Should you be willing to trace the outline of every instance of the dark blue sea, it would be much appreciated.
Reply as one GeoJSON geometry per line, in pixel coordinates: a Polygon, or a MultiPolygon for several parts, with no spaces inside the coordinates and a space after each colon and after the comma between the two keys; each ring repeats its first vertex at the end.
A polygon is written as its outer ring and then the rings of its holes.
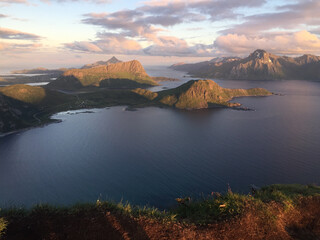
{"type": "MultiPolygon", "coordinates": [[[[122,106],[102,109],[94,109],[92,113],[81,111],[60,113],[52,117],[63,121],[61,122],[25,131],[0,138],[0,206],[29,206],[40,203],[68,205],[80,202],[94,202],[98,199],[128,202],[135,204],[166,208],[174,205],[176,197],[189,196],[197,197],[214,192],[225,192],[228,184],[234,192],[248,193],[250,183],[259,186],[276,183],[320,184],[320,82],[304,81],[232,81],[216,80],[222,87],[241,88],[262,87],[281,95],[239,98],[234,100],[255,111],[243,111],[228,109],[214,109],[188,112],[150,107],[126,112],[126,106],[122,106]]],[[[150,67],[147,72],[155,76],[171,76],[180,78],[181,82],[164,82],[163,86],[152,89],[159,90],[165,87],[175,87],[190,79],[182,73],[158,67],[150,67]]]]}

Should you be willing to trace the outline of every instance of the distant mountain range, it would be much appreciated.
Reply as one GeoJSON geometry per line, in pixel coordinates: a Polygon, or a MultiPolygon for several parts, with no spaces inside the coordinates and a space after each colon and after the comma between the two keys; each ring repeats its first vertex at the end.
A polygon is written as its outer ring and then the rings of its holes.
{"type": "Polygon", "coordinates": [[[284,56],[278,56],[267,52],[263,50],[258,49],[245,58],[232,57],[220,58],[215,58],[209,61],[191,64],[178,63],[171,66],[170,68],[180,71],[185,71],[192,76],[204,78],[252,80],[276,80],[280,79],[297,80],[320,80],[320,57],[312,55],[306,54],[302,56],[293,58],[284,56]]]}
{"type": "Polygon", "coordinates": [[[15,70],[10,73],[15,74],[44,74],[57,75],[61,75],[64,71],[69,70],[65,68],[55,69],[50,69],[39,67],[40,68],[31,69],[15,70]]]}
{"type": "MultiPolygon", "coordinates": [[[[62,74],[66,71],[71,70],[68,68],[52,69],[42,68],[44,67],[41,67],[37,68],[31,69],[15,70],[10,72],[13,74],[56,74],[60,75],[62,74]]],[[[114,57],[113,55],[113,57],[106,61],[98,61],[94,63],[88,64],[85,65],[80,68],[83,69],[84,69],[96,67],[101,65],[105,65],[105,66],[116,63],[123,62],[114,57]]]]}

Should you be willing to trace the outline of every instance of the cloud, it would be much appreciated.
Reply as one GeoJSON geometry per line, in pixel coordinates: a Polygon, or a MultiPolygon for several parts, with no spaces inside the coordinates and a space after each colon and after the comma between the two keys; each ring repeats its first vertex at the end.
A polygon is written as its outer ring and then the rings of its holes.
{"type": "Polygon", "coordinates": [[[5,28],[0,28],[0,39],[10,39],[27,40],[37,40],[41,39],[41,37],[37,35],[29,33],[27,33],[16,30],[5,28]]]}
{"type": "Polygon", "coordinates": [[[144,49],[143,50],[146,55],[159,56],[211,56],[212,54],[212,49],[213,51],[212,45],[196,44],[198,45],[193,46],[189,46],[185,40],[170,36],[161,36],[157,39],[156,43],[144,49]]]}
{"type": "Polygon", "coordinates": [[[99,4],[111,3],[112,0],[42,0],[40,1],[49,3],[54,2],[61,2],[59,3],[66,2],[89,2],[99,4]]]}
{"type": "MultiPolygon", "coordinates": [[[[41,2],[48,3],[56,2],[60,3],[67,2],[86,2],[100,4],[111,3],[112,0],[41,0],[41,2]]],[[[11,4],[15,4],[13,3],[20,4],[30,4],[28,0],[0,0],[0,3],[11,4]]]]}
{"type": "Polygon", "coordinates": [[[249,8],[261,6],[266,3],[266,0],[227,0],[229,1],[221,0],[172,0],[166,0],[162,1],[156,0],[158,1],[149,1],[145,2],[145,6],[141,8],[144,12],[154,14],[159,14],[164,16],[178,14],[176,15],[183,17],[187,22],[191,16],[192,19],[192,15],[200,17],[200,19],[204,20],[204,16],[207,15],[211,21],[217,21],[222,19],[229,19],[237,17],[239,14],[235,10],[245,7],[249,8]]]}
{"type": "Polygon", "coordinates": [[[80,42],[76,42],[64,45],[74,50],[79,49],[94,52],[108,52],[117,49],[117,52],[122,52],[132,54],[132,52],[148,55],[159,56],[208,56],[213,53],[213,45],[195,44],[191,46],[183,39],[172,36],[163,36],[162,32],[166,32],[168,27],[172,27],[184,23],[191,23],[207,21],[217,21],[234,18],[240,16],[237,10],[244,7],[248,8],[260,6],[266,3],[266,0],[214,0],[159,0],[144,2],[142,6],[131,10],[125,10],[108,13],[90,13],[83,16],[82,23],[98,26],[110,34],[102,39],[100,34],[97,33],[98,40],[79,43],[80,42]],[[139,42],[148,43],[148,47],[141,48],[139,42]],[[134,46],[134,49],[128,49],[128,46],[134,46]],[[111,34],[117,34],[117,37],[111,34]],[[122,45],[118,43],[127,43],[122,45]]]}
{"type": "Polygon", "coordinates": [[[233,27],[220,31],[223,34],[233,33],[244,34],[254,34],[257,32],[268,31],[278,29],[293,30],[299,28],[304,28],[312,26],[320,26],[320,16],[319,12],[320,6],[320,1],[314,0],[307,0],[305,1],[299,1],[295,4],[289,4],[281,6],[277,8],[277,12],[253,15],[244,17],[245,22],[240,24],[234,25],[233,27]]]}
{"type": "Polygon", "coordinates": [[[1,15],[0,13],[0,18],[5,18],[9,16],[2,14],[1,15]]]}
{"type": "Polygon", "coordinates": [[[42,44],[38,43],[38,40],[42,39],[41,38],[40,36],[34,34],[22,32],[21,31],[5,28],[0,28],[0,39],[7,40],[6,42],[0,42],[0,51],[3,53],[7,53],[14,52],[21,53],[33,51],[42,47],[42,44]],[[15,43],[18,41],[11,41],[13,40],[24,40],[23,43],[15,43]]]}
{"type": "Polygon", "coordinates": [[[320,39],[316,35],[304,30],[292,33],[280,33],[274,34],[274,33],[257,36],[250,36],[242,34],[229,34],[222,36],[218,37],[214,43],[214,47],[219,50],[221,54],[234,55],[243,55],[256,49],[264,49],[273,53],[283,54],[290,55],[295,55],[308,53],[313,54],[320,54],[320,39]]]}
{"type": "Polygon", "coordinates": [[[69,43],[64,44],[65,47],[69,49],[74,51],[85,52],[95,53],[112,54],[110,53],[119,54],[125,54],[129,55],[136,54],[141,54],[142,48],[138,42],[127,38],[122,36],[118,34],[114,34],[104,33],[106,34],[101,34],[101,38],[99,40],[90,42],[89,41],[85,41],[69,43]]]}
{"type": "Polygon", "coordinates": [[[0,0],[0,3],[8,3],[9,4],[14,3],[18,3],[27,4],[28,3],[27,0],[0,0]]]}
{"type": "Polygon", "coordinates": [[[16,52],[31,52],[40,48],[41,46],[42,48],[42,44],[36,43],[22,44],[18,44],[8,43],[0,42],[0,51],[4,52],[5,51],[9,53],[16,52]]]}

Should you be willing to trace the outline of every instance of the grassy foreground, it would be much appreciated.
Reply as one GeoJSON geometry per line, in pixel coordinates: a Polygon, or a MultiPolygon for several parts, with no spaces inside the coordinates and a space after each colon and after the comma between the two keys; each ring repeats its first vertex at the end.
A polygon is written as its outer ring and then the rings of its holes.
{"type": "Polygon", "coordinates": [[[271,185],[258,190],[254,194],[244,195],[233,193],[229,190],[226,194],[213,193],[205,198],[194,200],[189,198],[177,199],[177,207],[166,211],[161,211],[154,208],[142,208],[120,203],[118,204],[99,201],[93,204],[83,204],[70,207],[56,207],[45,205],[39,205],[29,210],[13,208],[0,210],[0,239],[7,239],[320,239],[320,187],[312,185],[271,185]]]}

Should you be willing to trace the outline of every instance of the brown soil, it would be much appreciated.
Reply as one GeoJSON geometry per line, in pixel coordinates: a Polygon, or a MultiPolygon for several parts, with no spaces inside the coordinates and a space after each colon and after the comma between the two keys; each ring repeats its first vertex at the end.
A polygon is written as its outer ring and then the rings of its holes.
{"type": "Polygon", "coordinates": [[[298,207],[287,210],[283,210],[281,205],[273,203],[268,204],[268,212],[248,207],[243,216],[232,220],[204,226],[197,226],[192,224],[172,222],[170,223],[144,217],[134,218],[118,213],[113,213],[97,209],[70,215],[57,215],[42,213],[36,213],[24,218],[11,219],[4,238],[9,240],[18,239],[46,239],[50,240],[63,239],[114,239],[133,240],[188,239],[211,239],[215,240],[240,239],[250,240],[257,239],[274,240],[279,239],[290,240],[302,239],[300,240],[316,239],[320,239],[320,197],[311,197],[302,199],[298,207]]]}

